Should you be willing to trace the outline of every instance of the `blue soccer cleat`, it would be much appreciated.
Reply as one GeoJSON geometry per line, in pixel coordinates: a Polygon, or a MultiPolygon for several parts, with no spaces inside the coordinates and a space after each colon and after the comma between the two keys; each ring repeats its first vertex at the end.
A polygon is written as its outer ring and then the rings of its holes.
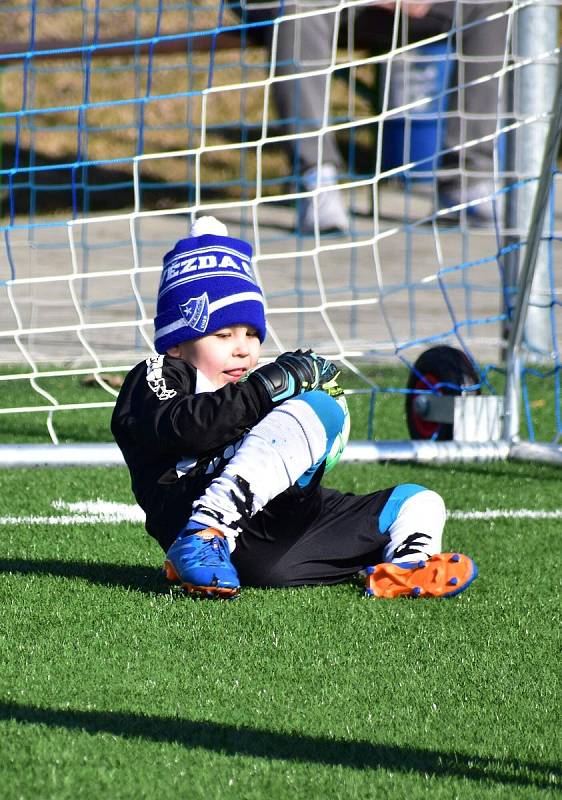
{"type": "Polygon", "coordinates": [[[236,570],[231,562],[228,544],[222,533],[212,528],[208,528],[194,533],[185,532],[176,539],[167,552],[164,564],[164,570],[168,579],[180,582],[187,593],[204,597],[232,599],[238,596],[240,591],[240,583],[236,570]]]}

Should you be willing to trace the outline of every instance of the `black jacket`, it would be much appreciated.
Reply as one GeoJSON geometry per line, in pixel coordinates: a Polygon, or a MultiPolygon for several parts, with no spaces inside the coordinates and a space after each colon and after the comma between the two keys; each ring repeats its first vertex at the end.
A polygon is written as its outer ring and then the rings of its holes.
{"type": "MultiPolygon", "coordinates": [[[[200,497],[212,479],[225,465],[224,451],[239,442],[242,436],[272,409],[273,404],[261,381],[250,378],[242,383],[230,384],[218,390],[196,394],[197,371],[183,360],[165,355],[147,359],[133,368],[124,381],[111,420],[112,433],[123,454],[131,475],[133,492],[138,503],[146,514],[146,528],[149,534],[158,540],[164,549],[168,548],[189,518],[193,502],[200,497]]],[[[302,501],[302,492],[295,487],[278,498],[289,513],[293,500],[302,501]]],[[[318,482],[314,482],[305,495],[313,494],[318,482]]]]}

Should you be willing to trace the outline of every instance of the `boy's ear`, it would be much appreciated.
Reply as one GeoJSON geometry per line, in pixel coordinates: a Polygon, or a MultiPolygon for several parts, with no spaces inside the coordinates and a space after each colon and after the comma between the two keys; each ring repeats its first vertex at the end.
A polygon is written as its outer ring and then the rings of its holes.
{"type": "Polygon", "coordinates": [[[180,356],[180,349],[178,345],[177,344],[167,349],[166,354],[172,357],[179,358],[180,356]]]}

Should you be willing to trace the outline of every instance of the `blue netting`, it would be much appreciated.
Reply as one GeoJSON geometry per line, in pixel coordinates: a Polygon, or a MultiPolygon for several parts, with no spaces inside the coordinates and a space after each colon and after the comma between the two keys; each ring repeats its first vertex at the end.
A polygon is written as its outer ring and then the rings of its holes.
{"type": "MultiPolygon", "coordinates": [[[[346,359],[365,375],[364,362],[401,364],[409,370],[421,350],[444,341],[461,348],[479,368],[482,389],[497,392],[502,373],[502,338],[508,328],[516,295],[515,276],[506,264],[525,248],[524,238],[505,236],[496,223],[477,231],[469,224],[470,208],[463,197],[458,217],[443,226],[437,202],[437,179],[453,155],[444,142],[453,98],[465,88],[455,76],[455,29],[445,30],[438,42],[424,42],[407,54],[409,61],[377,57],[366,65],[356,62],[359,54],[343,42],[330,70],[330,109],[325,123],[336,127],[342,158],[339,174],[352,215],[346,249],[338,237],[323,236],[318,245],[295,230],[293,219],[299,205],[301,142],[288,154],[280,138],[289,124],[302,133],[310,120],[279,116],[269,92],[286,61],[277,63],[273,83],[263,83],[270,73],[270,52],[264,44],[276,23],[251,19],[234,3],[194,3],[132,0],[109,6],[99,0],[88,5],[76,2],[27,2],[0,6],[0,24],[16,45],[0,49],[0,196],[4,245],[0,284],[26,275],[20,244],[23,236],[46,265],[68,262],[67,224],[102,215],[113,218],[103,238],[92,224],[76,227],[74,268],[78,262],[81,277],[131,265],[131,238],[139,266],[156,266],[172,235],[164,225],[148,225],[142,214],[180,210],[177,231],[185,230],[189,213],[219,207],[240,235],[259,240],[259,269],[272,310],[289,307],[300,311],[329,304],[315,329],[314,314],[295,313],[279,337],[288,348],[307,342],[354,354],[346,359]],[[412,68],[431,69],[430,104],[408,107],[412,68]],[[398,74],[404,75],[402,102],[394,105],[385,91],[398,74]],[[339,258],[337,274],[318,286],[335,261],[339,258]],[[139,215],[120,224],[117,220],[133,211],[139,215]]],[[[544,237],[549,279],[548,307],[549,323],[548,357],[533,352],[522,376],[528,437],[538,436],[533,411],[545,390],[553,397],[554,417],[545,436],[560,438],[560,358],[558,339],[560,320],[560,198],[555,195],[560,173],[555,170],[549,217],[544,237]]],[[[140,319],[155,300],[155,276],[138,270],[133,280],[138,297],[124,280],[104,296],[94,280],[79,280],[77,292],[86,321],[101,319],[104,312],[140,319]]],[[[537,180],[533,177],[520,180],[505,168],[506,135],[500,129],[508,120],[499,118],[495,135],[495,204],[537,180]]],[[[373,397],[370,431],[374,431],[375,399],[405,391],[367,374],[373,397]]],[[[147,340],[136,330],[121,350],[145,352],[147,340]]],[[[104,363],[103,345],[91,334],[89,341],[104,363]]]]}

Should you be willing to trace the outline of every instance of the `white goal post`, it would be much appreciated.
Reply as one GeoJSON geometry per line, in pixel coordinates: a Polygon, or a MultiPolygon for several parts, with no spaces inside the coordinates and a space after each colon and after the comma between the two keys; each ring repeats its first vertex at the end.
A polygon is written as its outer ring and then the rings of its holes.
{"type": "Polygon", "coordinates": [[[123,373],[153,353],[153,314],[163,255],[200,215],[213,214],[254,245],[254,268],[268,304],[268,336],[262,353],[266,361],[285,350],[308,346],[337,361],[350,378],[346,391],[393,403],[413,393],[422,436],[390,441],[375,414],[369,424],[369,439],[350,442],[343,459],[440,461],[527,458],[562,463],[560,331],[562,327],[562,181],[559,164],[562,105],[559,3],[551,0],[475,3],[457,0],[451,19],[429,14],[415,22],[404,1],[391,10],[372,0],[279,3],[220,3],[124,0],[118,8],[28,0],[24,7],[2,4],[0,24],[16,21],[14,43],[0,47],[0,435],[0,466],[123,463],[116,446],[107,441],[72,441],[63,421],[77,412],[83,429],[91,418],[109,417],[123,373]],[[480,379],[471,386],[450,387],[451,378],[425,369],[415,380],[418,358],[435,346],[453,347],[466,357],[480,379]],[[289,25],[298,39],[309,21],[329,20],[330,46],[325,61],[289,60],[283,46],[289,25]],[[321,118],[292,117],[278,102],[281,83],[298,97],[305,80],[321,86],[321,118]],[[302,177],[303,152],[315,141],[318,167],[335,141],[341,155],[334,184],[306,183],[302,177]],[[348,228],[337,232],[321,230],[321,198],[336,192],[347,212],[348,228]],[[374,10],[387,20],[389,40],[370,43],[361,26],[362,12],[374,10]],[[473,45],[492,26],[502,34],[493,57],[473,45]],[[494,87],[495,105],[475,111],[471,98],[481,86],[494,87]],[[297,221],[306,202],[314,209],[315,225],[305,234],[297,221]],[[259,18],[249,12],[270,7],[279,11],[259,18]],[[478,410],[463,400],[481,393],[478,410]],[[496,424],[483,425],[482,414],[494,415],[496,424]],[[488,151],[488,168],[474,155],[488,151]],[[479,118],[486,133],[473,139],[479,118]],[[441,423],[448,425],[453,435],[441,437],[441,423]],[[457,196],[442,190],[456,184],[457,196]],[[534,418],[548,413],[546,424],[534,418]]]}

